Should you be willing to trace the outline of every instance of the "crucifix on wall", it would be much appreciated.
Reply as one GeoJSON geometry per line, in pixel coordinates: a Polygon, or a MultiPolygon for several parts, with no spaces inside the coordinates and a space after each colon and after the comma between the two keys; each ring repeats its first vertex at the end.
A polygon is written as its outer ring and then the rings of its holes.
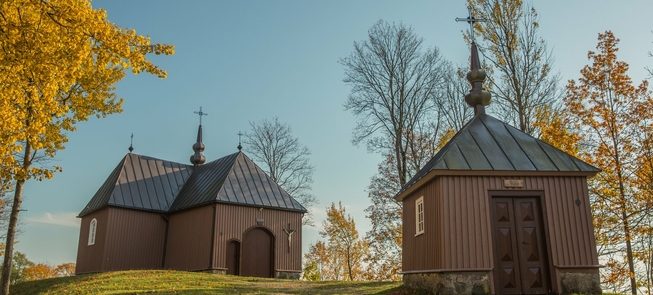
{"type": "Polygon", "coordinates": [[[288,229],[283,229],[283,230],[288,236],[288,253],[290,253],[291,244],[292,234],[296,231],[292,229],[290,229],[290,222],[288,225],[288,229]]]}

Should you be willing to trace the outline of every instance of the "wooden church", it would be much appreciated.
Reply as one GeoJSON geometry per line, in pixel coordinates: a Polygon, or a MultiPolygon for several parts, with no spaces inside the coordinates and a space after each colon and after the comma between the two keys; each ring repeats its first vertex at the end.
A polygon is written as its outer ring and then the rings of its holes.
{"type": "Polygon", "coordinates": [[[193,146],[195,153],[191,157],[192,166],[135,154],[130,151],[119,163],[78,216],[82,219],[78,249],[76,274],[137,269],[168,269],[209,272],[247,276],[287,278],[299,279],[301,268],[302,216],[307,210],[277,184],[238,147],[239,151],[205,164],[202,139],[202,126],[200,122],[197,141],[193,146]]]}
{"type": "Polygon", "coordinates": [[[586,179],[597,174],[600,170],[537,139],[532,137],[485,113],[485,106],[491,102],[490,94],[482,88],[486,74],[481,70],[476,44],[471,45],[471,70],[467,77],[473,87],[464,100],[474,109],[475,116],[399,191],[395,198],[403,203],[403,279],[405,285],[427,289],[436,294],[600,294],[599,268],[586,179]]]}

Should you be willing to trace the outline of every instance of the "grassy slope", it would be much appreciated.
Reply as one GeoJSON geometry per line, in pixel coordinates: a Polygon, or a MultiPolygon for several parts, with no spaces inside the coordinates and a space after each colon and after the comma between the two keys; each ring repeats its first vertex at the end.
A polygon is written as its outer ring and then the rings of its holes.
{"type": "Polygon", "coordinates": [[[27,282],[11,286],[11,295],[46,294],[192,294],[309,294],[313,295],[322,294],[354,294],[358,295],[369,294],[401,295],[416,294],[412,291],[404,289],[400,283],[376,282],[313,282],[273,279],[268,279],[176,271],[146,271],[125,271],[86,275],[27,282]]]}

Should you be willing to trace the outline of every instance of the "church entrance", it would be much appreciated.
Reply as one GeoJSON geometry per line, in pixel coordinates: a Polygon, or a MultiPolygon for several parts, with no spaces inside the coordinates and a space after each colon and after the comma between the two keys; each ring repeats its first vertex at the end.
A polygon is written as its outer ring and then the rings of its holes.
{"type": "Polygon", "coordinates": [[[492,226],[495,255],[495,265],[494,272],[495,290],[497,294],[547,294],[551,289],[548,261],[543,229],[543,221],[538,199],[534,197],[493,197],[491,202],[492,226]]]}
{"type": "Polygon", "coordinates": [[[274,239],[271,233],[269,233],[265,228],[255,228],[246,232],[243,238],[242,247],[242,264],[241,275],[245,276],[264,277],[273,277],[273,261],[274,239]]]}
{"type": "Polygon", "coordinates": [[[237,240],[232,240],[227,243],[226,260],[227,274],[236,275],[240,274],[239,267],[240,269],[240,244],[237,240]]]}

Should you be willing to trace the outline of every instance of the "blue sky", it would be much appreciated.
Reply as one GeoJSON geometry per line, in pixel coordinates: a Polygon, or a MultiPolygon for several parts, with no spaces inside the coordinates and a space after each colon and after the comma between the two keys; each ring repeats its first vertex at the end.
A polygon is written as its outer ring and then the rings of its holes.
{"type": "MultiPolygon", "coordinates": [[[[130,136],[133,132],[135,153],[187,164],[196,137],[198,118],[193,114],[201,105],[208,116],[203,118],[205,156],[211,161],[236,151],[239,131],[249,131],[249,122],[276,117],[292,126],[295,136],[312,151],[311,161],[316,167],[313,190],[320,202],[315,208],[318,227],[304,227],[303,250],[318,239],[325,208],[340,200],[356,221],[361,235],[369,229],[363,210],[370,204],[365,191],[381,157],[351,144],[351,134],[356,119],[342,107],[351,89],[342,82],[344,71],[338,60],[349,55],[353,48],[353,42],[364,40],[370,27],[379,19],[411,25],[427,47],[437,46],[444,57],[456,64],[466,64],[469,52],[460,32],[468,26],[453,19],[467,15],[466,1],[362,1],[242,1],[94,0],[93,7],[107,10],[109,19],[118,25],[135,29],[140,34],[152,36],[152,41],[176,45],[176,55],[151,57],[155,63],[168,71],[169,77],[163,80],[147,75],[129,75],[117,85],[117,94],[125,99],[124,113],[80,123],[76,132],[69,134],[69,142],[52,163],[63,167],[64,171],[51,180],[27,183],[20,220],[22,229],[16,249],[27,254],[29,260],[54,264],[75,261],[79,232],[79,219],[75,218],[109,174],[128,151],[130,136]]],[[[560,71],[563,81],[578,78],[580,69],[588,63],[586,51],[595,49],[598,34],[611,29],[620,40],[619,58],[631,64],[629,74],[635,82],[647,78],[645,66],[653,67],[653,59],[647,56],[653,49],[653,23],[649,21],[653,3],[649,0],[614,1],[610,0],[580,1],[547,0],[533,3],[540,14],[540,36],[546,39],[555,59],[554,69],[560,71]]]]}

